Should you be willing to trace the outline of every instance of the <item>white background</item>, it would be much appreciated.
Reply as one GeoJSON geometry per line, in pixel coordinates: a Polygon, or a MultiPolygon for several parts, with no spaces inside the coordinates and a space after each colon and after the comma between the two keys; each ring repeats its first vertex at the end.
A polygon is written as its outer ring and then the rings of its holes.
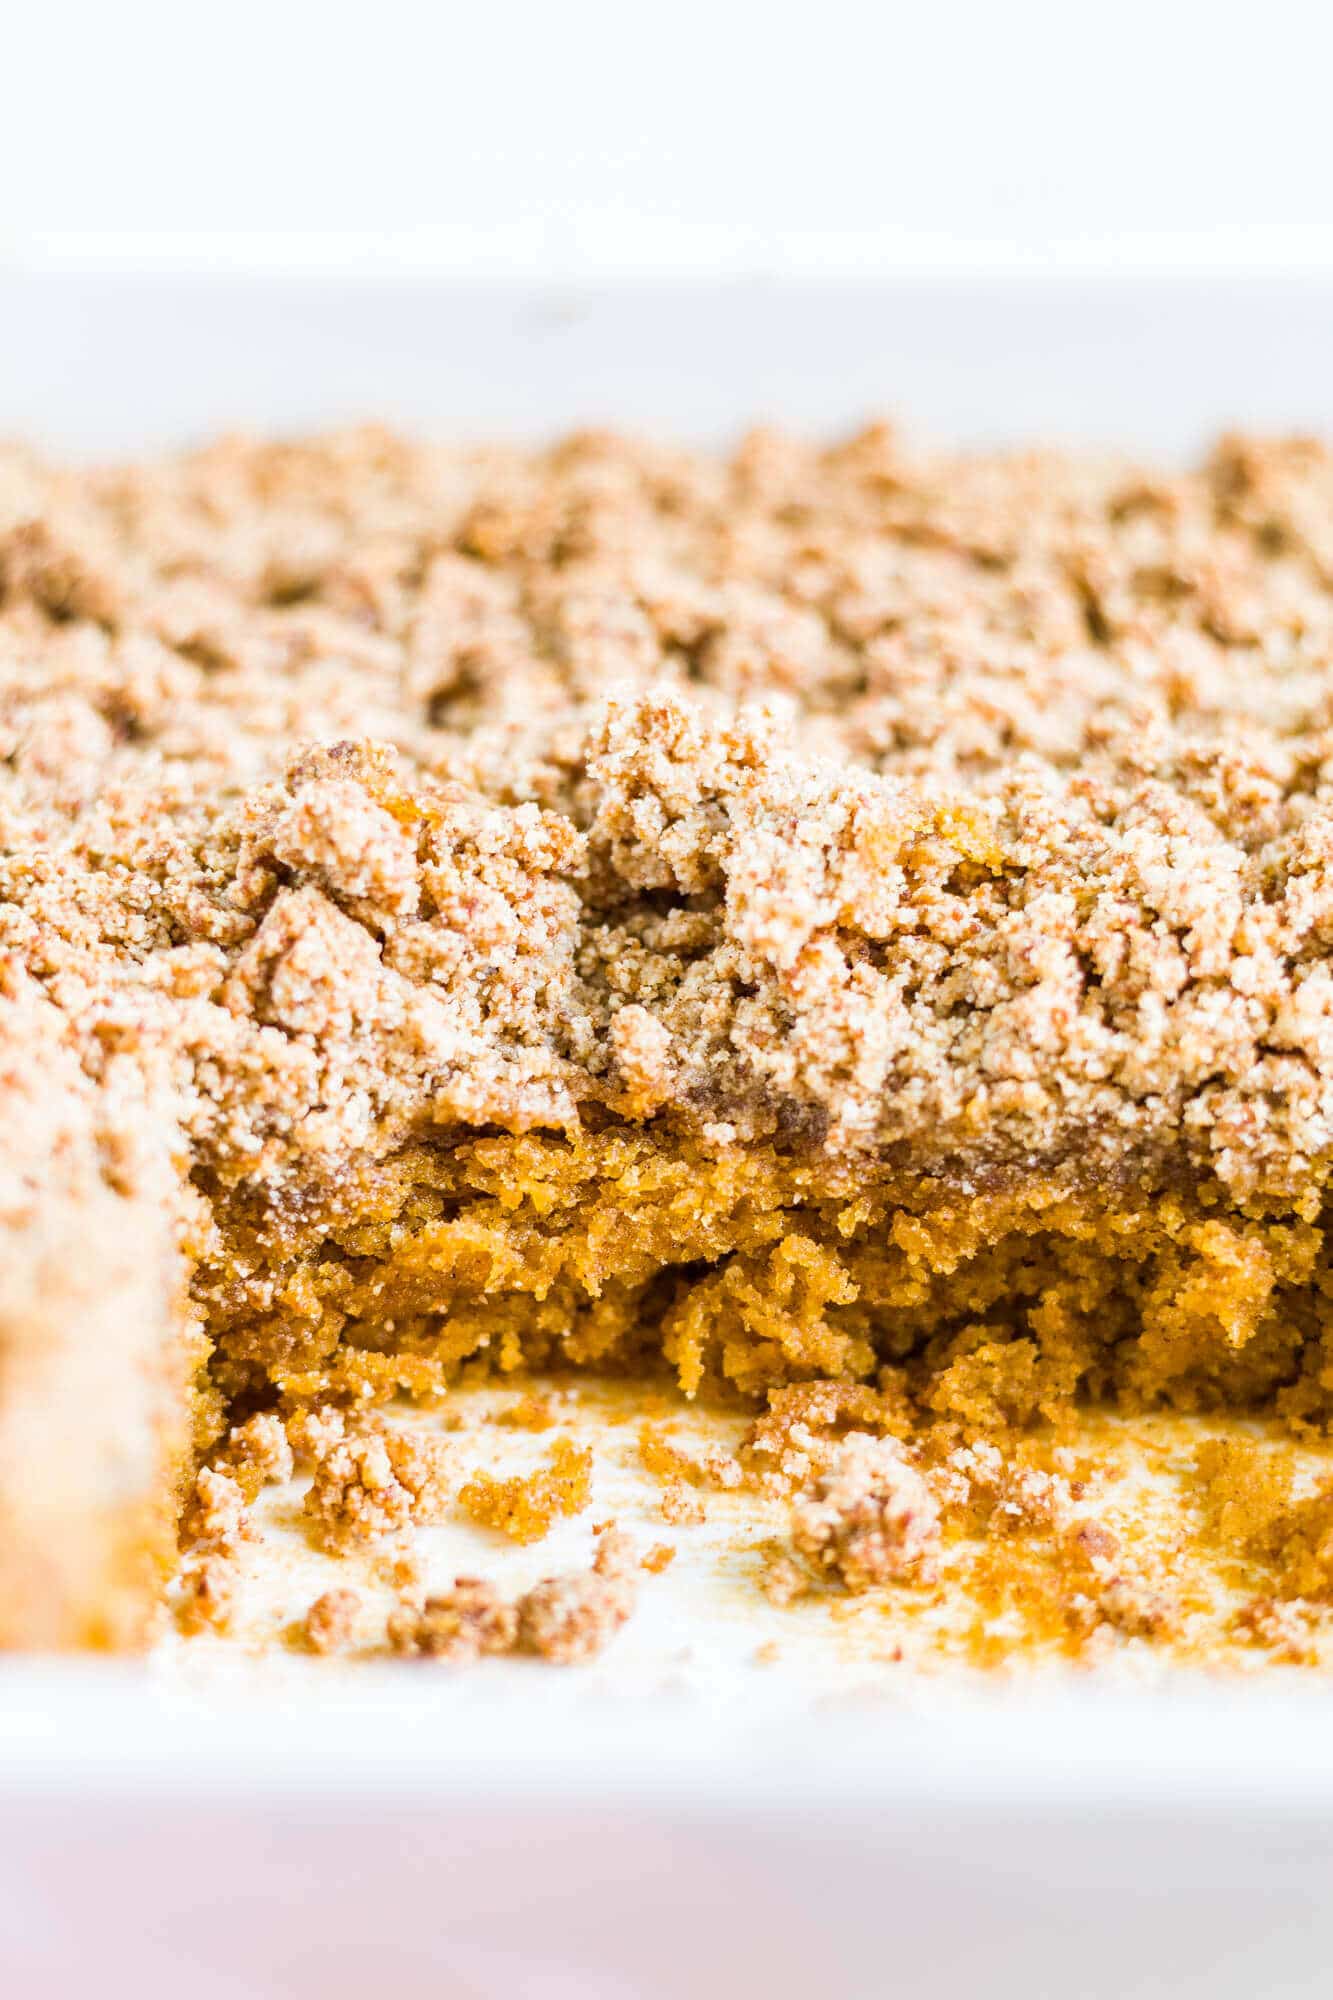
{"type": "Polygon", "coordinates": [[[726,0],[575,0],[488,4],[287,4],[51,0],[5,11],[0,159],[0,254],[16,262],[138,262],[340,269],[363,265],[533,277],[651,273],[869,273],[926,269],[1333,269],[1329,88],[1333,11],[1316,0],[1123,0],[1098,7],[1067,0],[934,4],[726,4],[726,0]]]}
{"type": "MultiPolygon", "coordinates": [[[[289,425],[371,413],[448,428],[532,429],[598,416],[708,431],[769,412],[825,428],[887,403],[946,434],[1041,430],[1185,450],[1222,421],[1333,423],[1333,256],[1329,124],[1333,15],[1321,5],[1038,2],[954,6],[507,5],[55,4],[34,0],[0,26],[0,424],[76,449],[127,448],[229,422],[289,425]],[[263,281],[197,285],[180,272],[267,273],[263,281]],[[635,291],[624,278],[695,281],[635,291]],[[414,282],[359,284],[385,268],[414,282]]],[[[1123,1707],[1090,1686],[1019,1714],[945,1699],[943,1711],[764,1719],[748,1689],[714,1727],[608,1704],[553,1732],[548,1714],[487,1704],[491,1682],[419,1681],[415,1711],[367,1682],[350,1714],[329,1698],[230,1718],[200,1694],[170,1702],[139,1680],[15,1667],[0,1692],[0,1987],[31,2000],[98,1994],[226,2000],[261,1989],[329,2000],[379,1991],[540,1996],[931,1993],[1221,2000],[1326,1992],[1333,1953],[1333,1742],[1324,1690],[1182,1688],[1123,1707]]]]}

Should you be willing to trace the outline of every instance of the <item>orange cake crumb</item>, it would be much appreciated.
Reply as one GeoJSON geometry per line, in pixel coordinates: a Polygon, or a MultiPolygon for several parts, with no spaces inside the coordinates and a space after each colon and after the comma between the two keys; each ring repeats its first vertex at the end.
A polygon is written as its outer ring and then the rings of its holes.
{"type": "Polygon", "coordinates": [[[479,1472],[460,1490],[459,1503],[467,1514],[480,1525],[498,1530],[517,1542],[528,1543],[544,1538],[557,1518],[573,1516],[588,1506],[591,1496],[592,1452],[561,1438],[552,1446],[545,1465],[529,1475],[500,1479],[479,1472]]]}
{"type": "Polygon", "coordinates": [[[499,1425],[532,1432],[543,1432],[553,1428],[558,1421],[558,1413],[550,1398],[538,1395],[525,1395],[507,1409],[499,1413],[495,1420],[499,1425]]]}

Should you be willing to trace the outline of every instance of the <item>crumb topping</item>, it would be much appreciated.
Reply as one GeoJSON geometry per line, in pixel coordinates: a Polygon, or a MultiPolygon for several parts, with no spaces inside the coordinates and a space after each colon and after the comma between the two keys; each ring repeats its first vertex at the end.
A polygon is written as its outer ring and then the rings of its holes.
{"type": "Polygon", "coordinates": [[[631,1615],[637,1599],[637,1553],[630,1537],[615,1528],[607,1530],[599,1539],[590,1572],[557,1576],[539,1583],[520,1599],[518,1607],[518,1642],[521,1649],[557,1664],[581,1664],[597,1656],[631,1615]]]}
{"type": "Polygon", "coordinates": [[[348,1650],[356,1643],[362,1608],[360,1596],[353,1590],[341,1588],[326,1591],[309,1606],[303,1622],[303,1637],[309,1650],[320,1655],[330,1655],[348,1650]]]}
{"type": "Polygon", "coordinates": [[[213,1455],[214,1466],[234,1478],[249,1502],[267,1485],[282,1482],[291,1477],[294,1467],[294,1454],[282,1419],[274,1413],[257,1413],[241,1423],[232,1427],[220,1448],[213,1455]]]}
{"type": "Polygon", "coordinates": [[[371,1428],[333,1442],[317,1461],[303,1507],[317,1540],[332,1549],[379,1541],[413,1524],[425,1525],[442,1519],[449,1495],[446,1450],[440,1440],[387,1429],[371,1428]]]}
{"type": "Polygon", "coordinates": [[[941,1544],[941,1519],[938,1501],[927,1481],[895,1439],[854,1432],[839,1442],[809,1493],[799,1497],[792,1506],[792,1542],[797,1552],[853,1590],[909,1579],[922,1582],[934,1581],[941,1544]]]}
{"type": "Polygon", "coordinates": [[[440,1659],[456,1664],[469,1663],[484,1655],[509,1653],[517,1642],[519,1619],[517,1609],[491,1584],[479,1578],[458,1577],[450,1591],[429,1596],[421,1604],[403,1603],[389,1618],[387,1632],[389,1643],[399,1654],[440,1659]]]}
{"type": "Polygon", "coordinates": [[[0,694],[6,839],[0,941],[62,1010],[90,1074],[113,1046],[149,1068],[162,1109],[209,1172],[277,1193],[447,1121],[567,1128],[597,1112],[846,1152],[910,1142],[941,1162],[1080,1157],[1089,1173],[1181,1154],[1234,1193],[1301,1190],[1329,1153],[1333,1092],[1324,953],[1329,611],[1321,508],[1333,513],[1328,455],[1312,444],[1224,442],[1201,469],[1173,477],[1058,456],[932,460],[880,430],[828,450],[760,437],[728,459],[690,458],[592,436],[531,456],[425,450],[373,433],[296,446],[223,445],[167,462],[72,474],[11,449],[0,466],[0,694]]]}

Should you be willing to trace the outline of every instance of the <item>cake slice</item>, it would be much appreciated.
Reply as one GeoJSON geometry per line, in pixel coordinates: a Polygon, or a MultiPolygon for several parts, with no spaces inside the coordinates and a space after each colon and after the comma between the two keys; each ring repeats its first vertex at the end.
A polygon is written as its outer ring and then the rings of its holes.
{"type": "Polygon", "coordinates": [[[0,1172],[0,1646],[121,1647],[139,1644],[175,1555],[177,1509],[191,1457],[203,1347],[184,1310],[184,1273],[169,1214],[135,1150],[132,1103],[115,1129],[112,1103],[93,1090],[77,1064],[57,1010],[11,969],[0,971],[0,1113],[4,1138],[0,1172]]]}

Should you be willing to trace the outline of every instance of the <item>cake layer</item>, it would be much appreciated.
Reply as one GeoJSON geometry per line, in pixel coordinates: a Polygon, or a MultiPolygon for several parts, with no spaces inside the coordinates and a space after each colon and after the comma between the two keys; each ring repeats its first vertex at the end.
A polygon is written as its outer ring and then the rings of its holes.
{"type": "Polygon", "coordinates": [[[758,1396],[794,1380],[893,1381],[907,1412],[1000,1428],[1069,1418],[1076,1400],[1112,1397],[1132,1407],[1276,1407],[1293,1423],[1322,1425],[1330,1413],[1329,1232],[1325,1213],[1303,1222],[1282,1202],[1238,1212],[1213,1188],[1096,1188],[1075,1175],[1021,1174],[983,1189],[754,1148],[713,1154],[645,1129],[613,1128],[577,1139],[493,1137],[411,1148],[341,1188],[336,1202],[286,1218],[241,1200],[220,1205],[223,1253],[198,1269],[196,1295],[218,1342],[214,1372],[233,1394],[303,1397],[436,1392],[476,1358],[500,1370],[573,1364],[621,1370],[668,1361],[684,1389],[758,1396]]]}

